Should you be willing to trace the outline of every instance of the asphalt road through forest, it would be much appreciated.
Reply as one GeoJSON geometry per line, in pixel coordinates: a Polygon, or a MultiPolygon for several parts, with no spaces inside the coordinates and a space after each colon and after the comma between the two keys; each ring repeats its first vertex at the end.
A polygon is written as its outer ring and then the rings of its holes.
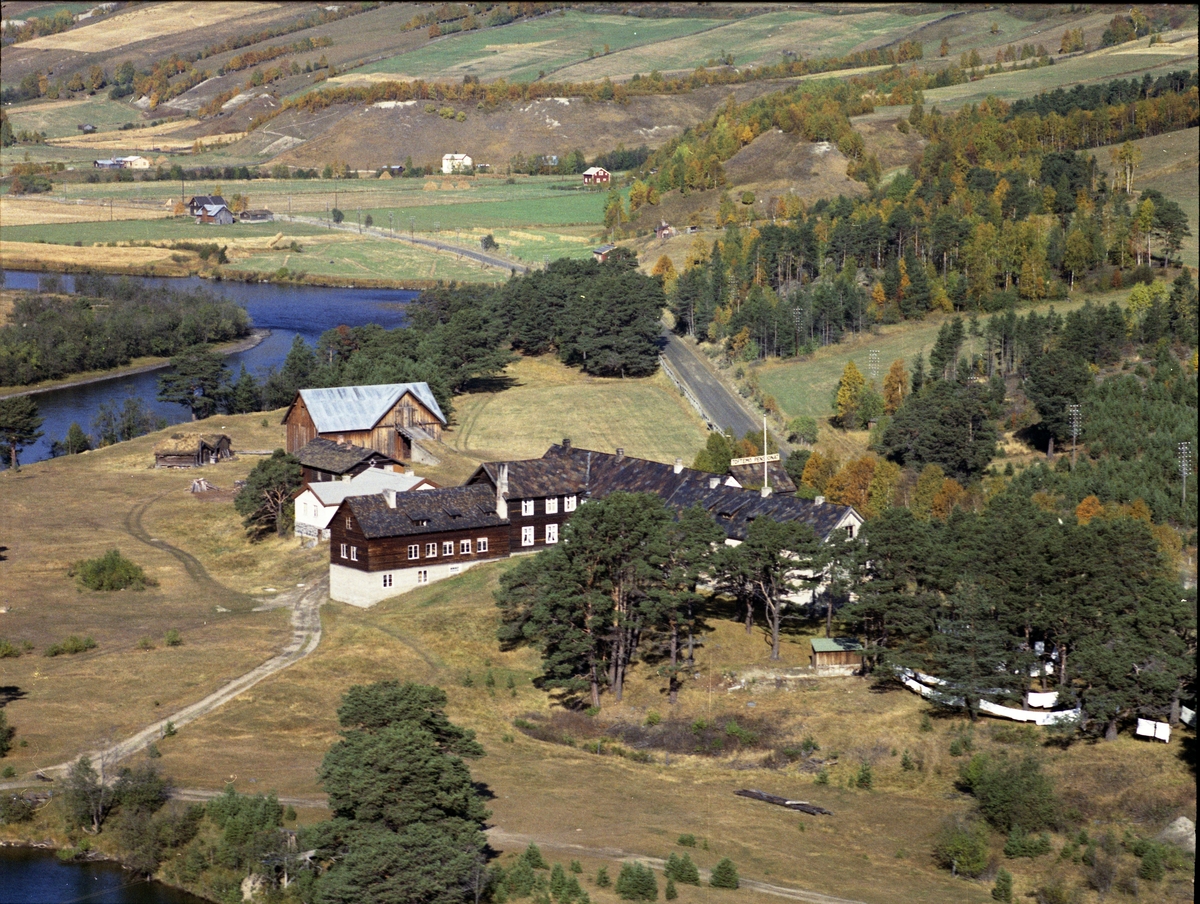
{"type": "Polygon", "coordinates": [[[711,425],[722,431],[729,431],[740,438],[748,432],[761,430],[761,421],[750,414],[738,398],[707,366],[700,358],[698,352],[672,333],[664,332],[666,343],[662,350],[662,356],[679,381],[683,383],[702,407],[704,415],[711,425]]]}

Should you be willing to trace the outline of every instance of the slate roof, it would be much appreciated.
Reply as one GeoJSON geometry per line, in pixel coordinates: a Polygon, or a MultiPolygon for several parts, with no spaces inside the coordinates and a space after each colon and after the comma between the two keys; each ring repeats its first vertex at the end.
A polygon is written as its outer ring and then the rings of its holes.
{"type": "Polygon", "coordinates": [[[302,466],[335,474],[346,474],[365,461],[372,460],[398,463],[397,460],[377,451],[348,443],[340,443],[321,437],[315,437],[295,453],[302,466]]]}
{"type": "Polygon", "coordinates": [[[444,425],[447,421],[426,382],[403,383],[299,390],[300,394],[319,433],[345,431],[368,430],[374,427],[394,404],[407,392],[411,392],[444,425]]]}
{"type": "MultiPolygon", "coordinates": [[[[769,462],[768,467],[768,475],[771,488],[776,494],[795,494],[797,487],[780,462],[769,462]]],[[[761,463],[756,465],[731,465],[728,472],[744,487],[750,486],[757,487],[762,486],[763,470],[761,463]]]]}
{"type": "Polygon", "coordinates": [[[328,481],[310,483],[307,488],[325,506],[337,505],[350,496],[371,495],[381,494],[386,488],[405,493],[425,481],[422,477],[410,473],[400,474],[375,468],[371,468],[348,480],[328,481]]]}
{"type": "Polygon", "coordinates": [[[195,209],[208,205],[216,204],[223,206],[227,206],[223,197],[219,195],[214,196],[194,196],[189,200],[188,204],[195,209]]]}
{"type": "Polygon", "coordinates": [[[357,523],[368,539],[414,535],[457,530],[469,530],[506,525],[508,521],[499,517],[495,509],[496,502],[494,490],[486,485],[478,484],[397,494],[395,508],[390,508],[384,494],[348,497],[342,505],[350,509],[357,523]]]}
{"type": "MultiPolygon", "coordinates": [[[[702,506],[731,539],[745,540],[751,522],[756,518],[767,517],[780,522],[799,521],[809,525],[819,537],[828,538],[847,515],[854,512],[851,507],[799,499],[782,495],[761,496],[759,492],[726,486],[723,477],[690,468],[681,468],[678,473],[672,465],[556,444],[550,447],[542,459],[507,462],[509,474],[508,499],[513,499],[575,494],[593,498],[602,498],[612,492],[646,492],[659,496],[668,507],[678,512],[697,504],[702,506]]],[[[501,462],[487,462],[469,480],[468,485],[480,485],[486,480],[492,489],[496,486],[501,462]]]]}

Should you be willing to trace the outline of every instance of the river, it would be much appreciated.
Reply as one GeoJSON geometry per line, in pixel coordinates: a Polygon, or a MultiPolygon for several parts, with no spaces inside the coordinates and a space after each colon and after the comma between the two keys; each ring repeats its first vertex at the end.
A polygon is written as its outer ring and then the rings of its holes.
{"type": "Polygon", "coordinates": [[[160,883],[144,881],[114,863],[101,861],[61,863],[52,851],[24,848],[0,848],[0,899],[7,904],[69,904],[74,901],[90,904],[205,904],[204,900],[160,883]]]}
{"type": "MultiPolygon", "coordinates": [[[[227,361],[234,380],[243,364],[260,380],[270,367],[280,368],[297,334],[313,345],[323,332],[339,325],[358,326],[376,322],[387,329],[405,325],[405,305],[419,294],[410,290],[358,288],[330,288],[203,280],[195,277],[183,279],[127,278],[180,289],[204,288],[234,300],[246,308],[256,329],[269,329],[272,333],[260,344],[247,351],[228,356],[227,361]]],[[[21,452],[22,464],[49,459],[52,441],[64,439],[71,422],[77,422],[88,434],[100,403],[110,400],[120,406],[128,396],[140,397],[153,412],[174,424],[190,420],[190,414],[183,406],[156,401],[158,377],[167,371],[159,370],[40,393],[35,396],[42,417],[44,437],[21,452]]],[[[40,273],[4,270],[6,289],[37,289],[40,273]]],[[[66,275],[60,277],[65,290],[74,291],[73,277],[66,275]]]]}

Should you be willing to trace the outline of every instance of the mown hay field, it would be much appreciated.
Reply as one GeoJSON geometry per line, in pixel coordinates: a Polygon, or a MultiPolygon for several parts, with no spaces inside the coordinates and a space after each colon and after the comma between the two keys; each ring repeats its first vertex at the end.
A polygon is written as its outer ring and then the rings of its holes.
{"type": "Polygon", "coordinates": [[[355,82],[356,76],[382,73],[409,78],[436,78],[459,79],[467,75],[488,79],[504,78],[510,81],[534,81],[540,72],[551,73],[562,67],[588,59],[589,53],[602,56],[605,45],[615,51],[634,45],[652,43],[711,28],[720,21],[698,18],[652,19],[590,13],[567,10],[497,29],[485,29],[448,36],[416,50],[366,65],[346,76],[331,78],[329,84],[355,82]]]}
{"type": "Polygon", "coordinates": [[[631,456],[669,462],[682,455],[688,464],[707,439],[706,427],[695,412],[661,373],[652,377],[611,380],[589,377],[546,356],[537,358],[519,358],[504,371],[512,386],[502,392],[467,394],[455,398],[456,426],[445,435],[445,443],[461,452],[483,459],[540,457],[550,445],[568,436],[576,447],[611,452],[620,446],[631,456]]]}
{"type": "Polygon", "coordinates": [[[33,50],[64,50],[87,51],[97,46],[111,49],[152,39],[208,28],[226,21],[273,9],[276,4],[248,2],[207,2],[202,4],[182,3],[173,4],[168,15],[163,7],[138,9],[130,12],[99,18],[93,23],[63,33],[39,37],[23,43],[21,47],[33,50]]]}
{"type": "Polygon", "coordinates": [[[110,213],[114,220],[138,220],[163,219],[168,211],[141,206],[133,206],[123,203],[107,204],[98,199],[89,201],[79,200],[71,202],[48,197],[30,196],[17,196],[6,194],[0,196],[0,217],[6,230],[12,227],[44,224],[96,222],[102,220],[108,221],[110,213]]]}

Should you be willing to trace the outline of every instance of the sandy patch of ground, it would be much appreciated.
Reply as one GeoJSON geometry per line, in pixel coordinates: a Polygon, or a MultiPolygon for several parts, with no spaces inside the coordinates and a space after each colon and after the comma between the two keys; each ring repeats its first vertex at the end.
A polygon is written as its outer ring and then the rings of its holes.
{"type": "Polygon", "coordinates": [[[58,49],[88,51],[96,47],[103,47],[110,50],[130,44],[196,29],[207,28],[224,21],[254,14],[278,6],[273,3],[231,2],[209,2],[203,3],[175,2],[155,5],[100,20],[92,24],[59,34],[40,37],[24,43],[23,47],[31,49],[58,49]]]}
{"type": "Polygon", "coordinates": [[[89,202],[81,201],[65,202],[47,199],[29,198],[15,198],[5,195],[0,197],[0,221],[9,226],[88,222],[115,219],[126,220],[163,218],[166,213],[166,209],[122,206],[115,203],[110,209],[109,205],[98,200],[89,202]]]}

